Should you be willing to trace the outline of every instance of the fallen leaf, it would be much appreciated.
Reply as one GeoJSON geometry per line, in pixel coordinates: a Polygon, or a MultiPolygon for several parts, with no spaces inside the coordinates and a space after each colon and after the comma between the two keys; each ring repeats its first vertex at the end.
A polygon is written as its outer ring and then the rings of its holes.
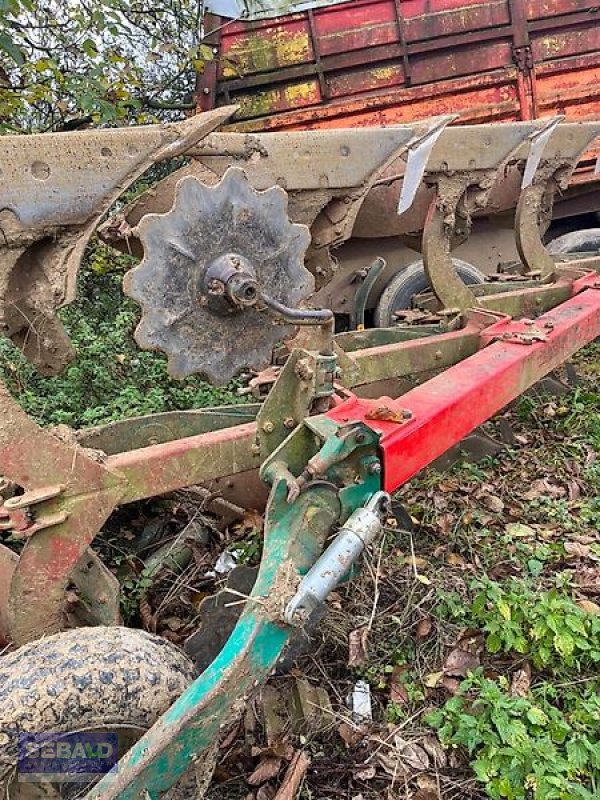
{"type": "Polygon", "coordinates": [[[282,766],[282,761],[278,758],[267,757],[262,760],[252,774],[247,779],[247,783],[252,786],[258,786],[277,776],[282,766]]]}
{"type": "Polygon", "coordinates": [[[401,680],[401,675],[406,671],[404,667],[397,665],[393,669],[390,684],[390,701],[395,704],[404,705],[408,703],[409,699],[407,690],[404,684],[401,680]]]}
{"type": "Polygon", "coordinates": [[[447,512],[440,515],[437,519],[437,524],[441,532],[445,535],[450,534],[454,527],[455,523],[455,518],[453,514],[447,512]]]}
{"type": "Polygon", "coordinates": [[[504,503],[501,498],[495,495],[486,495],[483,500],[484,505],[491,511],[495,513],[501,513],[504,509],[504,503]]]}
{"type": "Polygon", "coordinates": [[[438,684],[447,691],[451,696],[457,695],[460,689],[461,681],[458,679],[450,676],[446,674],[443,674],[438,684]]]}
{"type": "Polygon", "coordinates": [[[510,694],[514,697],[526,697],[528,694],[531,682],[531,666],[526,662],[523,667],[515,672],[512,677],[510,689],[510,694]]]}
{"type": "Polygon", "coordinates": [[[427,674],[423,681],[424,685],[428,688],[436,688],[444,674],[442,671],[427,674]]]}
{"type": "Polygon", "coordinates": [[[415,742],[405,740],[397,734],[394,738],[394,744],[403,762],[414,770],[421,771],[428,769],[430,765],[429,757],[427,753],[420,745],[415,742]]]}
{"type": "Polygon", "coordinates": [[[359,667],[364,665],[368,659],[368,638],[369,630],[367,626],[363,626],[350,632],[349,637],[349,648],[348,667],[359,667]]]}
{"type": "Polygon", "coordinates": [[[438,768],[443,768],[446,766],[448,761],[446,752],[443,746],[439,740],[435,735],[427,735],[420,741],[423,748],[431,758],[435,767],[438,768]]]}
{"type": "Polygon", "coordinates": [[[433,624],[431,619],[428,615],[420,620],[417,626],[416,633],[416,637],[419,641],[428,637],[432,630],[433,624]]]}
{"type": "Polygon", "coordinates": [[[357,727],[351,725],[345,722],[341,722],[336,730],[348,749],[354,747],[362,741],[365,735],[364,731],[357,727]]]}
{"type": "Polygon", "coordinates": [[[505,526],[505,531],[509,536],[517,538],[530,538],[535,537],[536,531],[530,526],[520,523],[511,523],[505,526]]]}
{"type": "Polygon", "coordinates": [[[477,669],[480,665],[480,659],[478,654],[470,652],[467,650],[457,647],[451,651],[445,661],[443,669],[444,673],[453,677],[466,677],[467,674],[477,669]]]}
{"type": "Polygon", "coordinates": [[[456,553],[452,552],[447,555],[447,563],[452,566],[462,567],[466,566],[466,562],[464,558],[460,555],[456,553]]]}
{"type": "Polygon", "coordinates": [[[547,479],[537,479],[532,483],[530,489],[522,496],[527,500],[539,499],[541,497],[550,497],[559,498],[566,495],[566,490],[562,487],[552,483],[547,479]]]}
{"type": "Polygon", "coordinates": [[[587,594],[596,595],[600,595],[600,567],[595,566],[593,567],[580,567],[574,572],[573,579],[579,589],[587,594]]]}
{"type": "Polygon", "coordinates": [[[565,542],[563,546],[566,553],[570,556],[576,558],[584,558],[589,557],[590,553],[590,546],[581,543],[573,541],[568,541],[570,542],[565,542]]]}
{"type": "Polygon", "coordinates": [[[256,800],[272,800],[275,796],[275,791],[274,787],[270,784],[265,784],[259,788],[256,794],[256,800]]]}
{"type": "Polygon", "coordinates": [[[439,800],[439,794],[436,788],[419,788],[413,796],[412,800],[439,800]]]}
{"type": "Polygon", "coordinates": [[[403,563],[407,564],[416,569],[429,567],[429,564],[427,560],[421,557],[415,556],[407,556],[403,559],[403,563]]]}
{"type": "Polygon", "coordinates": [[[306,772],[310,764],[310,757],[303,751],[297,751],[287,769],[282,782],[273,800],[295,800],[299,788],[306,772]]]}
{"type": "Polygon", "coordinates": [[[600,606],[594,602],[586,599],[581,600],[577,601],[577,605],[585,612],[591,614],[596,615],[600,614],[600,606]]]}
{"type": "Polygon", "coordinates": [[[353,772],[353,776],[357,779],[363,781],[367,781],[371,780],[375,777],[376,773],[376,769],[374,765],[370,765],[362,764],[364,765],[359,765],[357,769],[353,772]]]}
{"type": "Polygon", "coordinates": [[[383,405],[368,410],[365,415],[365,419],[370,420],[391,422],[399,424],[404,424],[410,420],[412,415],[409,411],[393,409],[387,406],[383,405]]]}

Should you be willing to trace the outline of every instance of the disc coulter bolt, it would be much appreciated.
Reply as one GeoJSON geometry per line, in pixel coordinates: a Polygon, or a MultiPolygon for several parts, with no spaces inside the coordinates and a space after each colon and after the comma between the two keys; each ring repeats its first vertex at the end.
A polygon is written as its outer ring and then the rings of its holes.
{"type": "Polygon", "coordinates": [[[270,421],[265,421],[262,427],[264,432],[269,434],[273,432],[274,430],[274,424],[270,421]]]}
{"type": "Polygon", "coordinates": [[[284,426],[288,429],[293,429],[295,426],[295,421],[293,418],[289,417],[284,420],[284,426]]]}

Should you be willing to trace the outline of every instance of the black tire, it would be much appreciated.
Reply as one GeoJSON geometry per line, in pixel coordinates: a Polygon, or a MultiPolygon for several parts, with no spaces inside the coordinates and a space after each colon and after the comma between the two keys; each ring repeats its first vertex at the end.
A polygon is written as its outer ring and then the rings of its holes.
{"type": "MultiPolygon", "coordinates": [[[[428,289],[429,285],[422,261],[420,260],[411,264],[393,276],[385,288],[380,297],[374,312],[374,325],[379,328],[391,327],[394,323],[394,313],[400,310],[410,308],[412,299],[416,295],[428,289]]],[[[454,257],[453,262],[458,274],[466,285],[474,285],[485,281],[485,275],[475,267],[454,257]]]]}
{"type": "Polygon", "coordinates": [[[565,234],[554,239],[547,246],[547,251],[554,255],[565,255],[574,253],[591,254],[595,254],[600,252],[600,228],[590,228],[565,234]]]}
{"type": "Polygon", "coordinates": [[[118,627],[94,627],[74,629],[26,645],[0,659],[0,791],[5,798],[30,797],[32,785],[15,780],[19,733],[66,733],[99,729],[127,732],[129,745],[141,736],[191,683],[196,674],[190,660],[172,644],[161,638],[141,631],[118,627]]]}

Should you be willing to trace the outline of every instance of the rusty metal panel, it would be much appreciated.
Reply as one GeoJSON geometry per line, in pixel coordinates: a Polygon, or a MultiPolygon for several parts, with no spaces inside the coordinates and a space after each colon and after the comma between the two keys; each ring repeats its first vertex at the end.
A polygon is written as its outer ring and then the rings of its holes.
{"type": "Polygon", "coordinates": [[[266,129],[390,124],[415,119],[415,115],[460,112],[462,122],[533,117],[563,111],[576,120],[600,113],[595,92],[590,100],[589,86],[597,85],[594,65],[584,65],[579,59],[600,57],[600,17],[595,0],[491,0],[354,0],[314,10],[311,25],[307,13],[283,16],[273,20],[251,23],[234,22],[221,31],[221,78],[217,94],[242,104],[238,120],[257,120],[239,129],[266,129]],[[547,64],[560,61],[560,69],[549,73],[547,64]]]}

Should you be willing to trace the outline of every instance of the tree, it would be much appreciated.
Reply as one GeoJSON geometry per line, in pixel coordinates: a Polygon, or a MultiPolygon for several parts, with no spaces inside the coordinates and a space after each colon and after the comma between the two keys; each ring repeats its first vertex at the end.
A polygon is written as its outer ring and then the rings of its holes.
{"type": "Polygon", "coordinates": [[[173,118],[194,107],[195,73],[211,55],[211,49],[202,43],[202,0],[75,0],[0,0],[0,132],[7,133],[72,129],[86,123],[102,124],[152,121],[157,118],[173,118]]]}

